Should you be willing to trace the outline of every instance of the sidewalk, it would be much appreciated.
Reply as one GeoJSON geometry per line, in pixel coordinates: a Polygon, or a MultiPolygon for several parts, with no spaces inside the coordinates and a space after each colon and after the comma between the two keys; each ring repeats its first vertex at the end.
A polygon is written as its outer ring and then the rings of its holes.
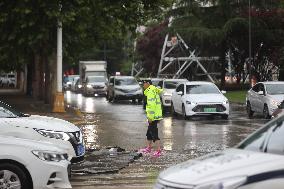
{"type": "Polygon", "coordinates": [[[76,110],[72,108],[66,107],[66,112],[64,113],[53,113],[52,110],[52,106],[48,104],[46,104],[42,101],[36,100],[29,96],[18,94],[20,95],[0,95],[0,100],[10,105],[17,110],[27,114],[33,114],[47,116],[55,117],[63,119],[71,122],[75,124],[76,123],[84,120],[83,119],[83,118],[79,111],[76,110]]]}

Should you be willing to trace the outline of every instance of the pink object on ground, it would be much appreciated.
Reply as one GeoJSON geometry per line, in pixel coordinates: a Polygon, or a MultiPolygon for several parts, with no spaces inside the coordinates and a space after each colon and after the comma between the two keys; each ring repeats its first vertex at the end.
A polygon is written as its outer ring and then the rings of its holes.
{"type": "Polygon", "coordinates": [[[162,154],[161,150],[158,150],[153,153],[153,157],[160,157],[162,154]]]}
{"type": "Polygon", "coordinates": [[[151,152],[151,148],[149,147],[145,147],[147,148],[141,149],[138,151],[141,153],[150,153],[151,152]]]}

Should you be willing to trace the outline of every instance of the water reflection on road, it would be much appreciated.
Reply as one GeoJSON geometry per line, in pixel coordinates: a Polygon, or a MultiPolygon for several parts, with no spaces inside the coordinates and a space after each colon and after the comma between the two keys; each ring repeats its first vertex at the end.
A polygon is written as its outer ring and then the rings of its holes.
{"type": "MultiPolygon", "coordinates": [[[[204,154],[234,146],[249,134],[261,126],[266,120],[257,118],[252,120],[247,119],[243,107],[232,105],[231,115],[228,120],[222,120],[221,118],[209,119],[205,117],[195,118],[191,120],[185,120],[180,117],[172,117],[166,114],[164,119],[159,124],[159,134],[163,147],[165,151],[164,156],[156,160],[145,157],[138,161],[135,168],[130,166],[127,175],[137,172],[136,176],[139,177],[147,172],[154,173],[148,170],[153,170],[157,175],[157,170],[204,154]]],[[[129,101],[125,101],[114,103],[107,102],[104,97],[85,97],[79,94],[67,92],[65,96],[68,105],[79,109],[84,112],[85,122],[81,126],[85,136],[86,147],[91,149],[109,146],[119,146],[128,150],[137,150],[145,145],[145,135],[147,128],[147,124],[145,114],[141,104],[134,104],[129,101]]],[[[144,179],[149,180],[146,175],[144,179]]]]}

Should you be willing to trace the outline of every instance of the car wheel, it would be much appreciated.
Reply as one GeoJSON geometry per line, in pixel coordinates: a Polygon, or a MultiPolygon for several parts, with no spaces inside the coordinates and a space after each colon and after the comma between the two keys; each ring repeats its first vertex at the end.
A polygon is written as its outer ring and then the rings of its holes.
{"type": "Polygon", "coordinates": [[[0,164],[0,188],[16,188],[27,189],[32,188],[32,184],[30,183],[29,182],[30,179],[29,179],[27,174],[18,166],[13,164],[7,163],[2,163],[4,164],[0,164]]]}
{"type": "Polygon", "coordinates": [[[246,108],[248,117],[251,118],[252,118],[252,117],[254,113],[254,111],[252,111],[250,103],[251,102],[247,102],[247,107],[246,108]]]}
{"type": "Polygon", "coordinates": [[[187,116],[184,104],[183,103],[182,108],[183,116],[185,120],[189,119],[189,117],[187,116]]]}
{"type": "Polygon", "coordinates": [[[223,119],[227,120],[229,115],[227,114],[223,114],[225,115],[221,115],[222,119],[223,119]]]}
{"type": "Polygon", "coordinates": [[[268,107],[265,103],[263,111],[263,115],[265,119],[270,119],[271,117],[269,114],[269,113],[268,107]]]}
{"type": "Polygon", "coordinates": [[[171,113],[173,116],[177,116],[177,114],[174,108],[174,106],[172,102],[171,104],[171,113]]]}

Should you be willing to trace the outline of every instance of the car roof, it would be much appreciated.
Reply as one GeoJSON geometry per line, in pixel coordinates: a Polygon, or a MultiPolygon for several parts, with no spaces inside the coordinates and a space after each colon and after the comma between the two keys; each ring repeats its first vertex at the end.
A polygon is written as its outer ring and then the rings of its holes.
{"type": "Polygon", "coordinates": [[[259,82],[256,84],[260,83],[267,84],[284,84],[284,81],[266,81],[264,82],[259,82]]]}
{"type": "Polygon", "coordinates": [[[95,78],[102,77],[103,78],[105,76],[87,76],[87,78],[95,78]]]}
{"type": "Polygon", "coordinates": [[[185,83],[187,85],[198,85],[207,84],[211,84],[211,85],[215,83],[204,81],[190,81],[185,83]]]}
{"type": "Polygon", "coordinates": [[[136,79],[132,76],[113,76],[111,77],[118,78],[122,78],[120,79],[127,78],[131,78],[136,79]]]}
{"type": "Polygon", "coordinates": [[[185,81],[189,81],[186,79],[164,79],[164,81],[178,81],[182,82],[185,81]]]}

